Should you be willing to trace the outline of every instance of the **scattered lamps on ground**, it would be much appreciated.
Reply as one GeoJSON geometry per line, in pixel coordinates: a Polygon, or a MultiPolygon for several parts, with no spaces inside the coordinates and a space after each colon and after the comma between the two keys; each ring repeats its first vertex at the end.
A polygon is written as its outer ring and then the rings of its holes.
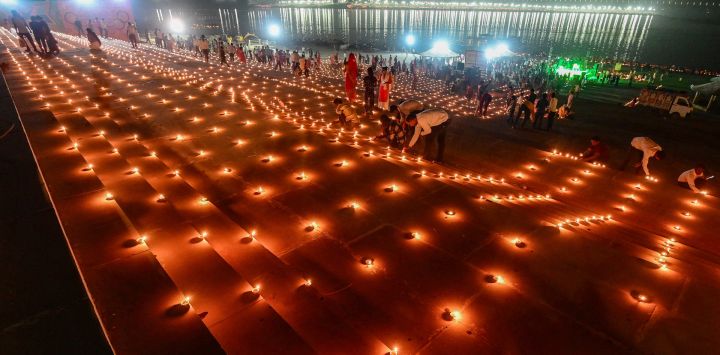
{"type": "Polygon", "coordinates": [[[264,193],[264,190],[262,186],[259,186],[254,193],[255,195],[259,195],[264,193]]]}
{"type": "Polygon", "coordinates": [[[166,201],[166,197],[162,194],[161,193],[158,197],[157,202],[164,202],[166,201]]]}
{"type": "Polygon", "coordinates": [[[146,244],[147,238],[145,235],[144,235],[140,236],[140,237],[136,239],[136,242],[139,244],[146,244]]]}
{"type": "Polygon", "coordinates": [[[200,238],[205,239],[207,238],[208,234],[208,232],[206,231],[202,231],[200,234],[200,238]]]}
{"type": "Polygon", "coordinates": [[[252,293],[257,294],[259,293],[261,288],[259,284],[256,284],[252,289],[252,293]]]}
{"type": "Polygon", "coordinates": [[[353,201],[348,204],[348,207],[353,209],[357,209],[361,206],[355,201],[353,201]]]}
{"type": "Polygon", "coordinates": [[[109,200],[108,201],[115,199],[114,198],[113,194],[108,192],[108,193],[105,194],[105,200],[109,200]]]}
{"type": "Polygon", "coordinates": [[[452,320],[458,321],[462,319],[462,315],[460,311],[456,310],[454,310],[449,313],[452,320]]]}
{"type": "Polygon", "coordinates": [[[200,203],[203,204],[207,204],[209,202],[208,198],[204,197],[201,197],[200,199],[200,203]]]}
{"type": "Polygon", "coordinates": [[[310,287],[312,284],[312,280],[310,279],[306,279],[304,283],[305,286],[310,287]]]}
{"type": "Polygon", "coordinates": [[[449,209],[444,211],[447,216],[451,216],[451,217],[456,215],[456,212],[453,210],[449,209]]]}

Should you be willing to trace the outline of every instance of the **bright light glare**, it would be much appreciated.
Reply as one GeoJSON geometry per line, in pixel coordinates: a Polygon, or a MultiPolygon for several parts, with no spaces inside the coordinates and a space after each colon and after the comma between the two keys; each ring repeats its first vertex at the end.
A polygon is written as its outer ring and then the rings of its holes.
{"type": "Polygon", "coordinates": [[[77,3],[83,5],[91,5],[95,3],[95,0],[76,0],[77,3]]]}
{"type": "Polygon", "coordinates": [[[269,27],[269,34],[274,37],[275,37],[279,36],[281,31],[280,27],[276,24],[271,24],[269,27]]]}
{"type": "Polygon", "coordinates": [[[412,46],[415,44],[415,36],[411,34],[408,34],[405,39],[407,44],[407,45],[412,46]]]}
{"type": "Polygon", "coordinates": [[[445,40],[439,40],[435,42],[434,43],[432,49],[435,51],[448,51],[449,49],[449,43],[445,40]]]}
{"type": "Polygon", "coordinates": [[[487,59],[493,59],[504,56],[508,55],[510,52],[509,48],[508,48],[507,44],[503,43],[499,43],[493,47],[488,47],[490,48],[485,49],[485,55],[487,59]]]}
{"type": "Polygon", "coordinates": [[[0,4],[5,5],[17,5],[17,0],[0,0],[0,4]]]}
{"type": "Polygon", "coordinates": [[[185,27],[184,22],[177,18],[172,18],[169,22],[169,28],[171,32],[179,33],[183,33],[185,29],[185,27]]]}

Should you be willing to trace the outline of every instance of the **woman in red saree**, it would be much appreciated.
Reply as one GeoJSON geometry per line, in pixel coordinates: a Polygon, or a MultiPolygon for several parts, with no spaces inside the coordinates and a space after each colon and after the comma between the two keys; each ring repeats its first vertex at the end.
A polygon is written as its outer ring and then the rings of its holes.
{"type": "Polygon", "coordinates": [[[352,103],[354,101],[356,94],[356,89],[358,73],[358,68],[356,59],[354,53],[350,53],[348,60],[347,66],[345,72],[345,89],[348,101],[348,102],[352,103]]]}
{"type": "Polygon", "coordinates": [[[246,63],[246,58],[243,46],[242,45],[238,45],[236,49],[236,55],[240,63],[246,63]]]}

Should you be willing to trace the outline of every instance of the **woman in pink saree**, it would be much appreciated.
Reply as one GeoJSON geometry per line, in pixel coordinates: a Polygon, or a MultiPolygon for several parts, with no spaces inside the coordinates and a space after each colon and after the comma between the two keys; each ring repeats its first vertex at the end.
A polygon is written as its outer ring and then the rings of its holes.
{"type": "Polygon", "coordinates": [[[345,72],[345,89],[348,101],[348,102],[352,103],[356,96],[356,89],[358,72],[358,68],[356,58],[354,54],[350,52],[347,65],[345,72]]]}

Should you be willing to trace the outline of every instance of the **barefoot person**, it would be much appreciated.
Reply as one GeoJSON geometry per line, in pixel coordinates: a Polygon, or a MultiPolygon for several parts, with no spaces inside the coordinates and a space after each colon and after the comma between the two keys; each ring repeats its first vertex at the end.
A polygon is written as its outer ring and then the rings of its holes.
{"type": "Polygon", "coordinates": [[[658,144],[648,137],[636,137],[632,139],[628,154],[620,169],[622,172],[630,161],[634,161],[633,165],[636,169],[636,173],[639,173],[641,168],[644,171],[645,175],[651,175],[648,166],[650,158],[654,158],[657,160],[662,160],[666,154],[658,144]]]}

